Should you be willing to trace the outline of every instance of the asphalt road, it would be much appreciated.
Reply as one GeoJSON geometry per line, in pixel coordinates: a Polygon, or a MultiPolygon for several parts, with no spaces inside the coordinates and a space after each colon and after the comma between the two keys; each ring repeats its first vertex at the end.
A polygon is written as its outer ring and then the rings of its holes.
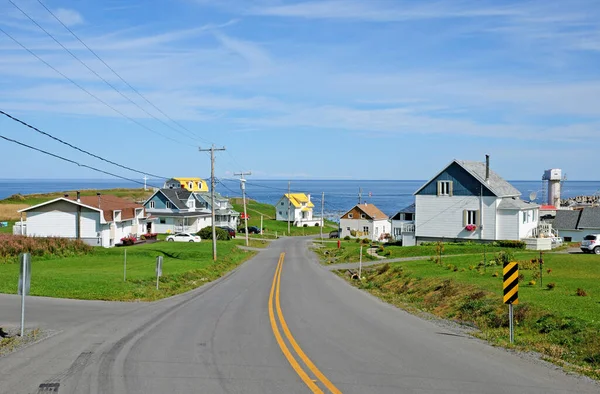
{"type": "MultiPolygon", "coordinates": [[[[0,393],[142,393],[146,394],[217,393],[483,393],[599,393],[600,386],[585,379],[567,375],[556,369],[493,347],[402,311],[352,287],[317,263],[306,247],[307,238],[285,238],[271,243],[270,247],[226,277],[188,293],[155,303],[130,304],[41,299],[29,299],[29,317],[38,324],[63,331],[49,339],[0,359],[0,393]]],[[[18,309],[13,306],[16,297],[2,296],[0,300],[0,320],[18,320],[18,309]]]]}

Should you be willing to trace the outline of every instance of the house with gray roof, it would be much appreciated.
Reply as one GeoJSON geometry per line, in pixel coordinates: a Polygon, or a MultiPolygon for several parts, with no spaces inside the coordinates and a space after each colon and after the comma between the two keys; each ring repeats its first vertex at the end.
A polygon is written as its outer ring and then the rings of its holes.
{"type": "Polygon", "coordinates": [[[556,215],[551,225],[558,231],[558,235],[563,238],[567,242],[581,242],[586,235],[591,234],[596,234],[600,233],[600,207],[584,207],[583,209],[569,210],[557,210],[556,215]]]}
{"type": "Polygon", "coordinates": [[[402,209],[392,216],[391,221],[392,237],[396,242],[400,242],[404,246],[410,246],[415,245],[415,214],[416,208],[414,203],[402,209]]]}
{"type": "MultiPolygon", "coordinates": [[[[233,207],[228,198],[224,197],[215,191],[214,199],[215,203],[215,226],[227,226],[236,229],[240,221],[240,213],[234,210],[233,207]]],[[[208,192],[193,192],[194,196],[205,205],[206,205],[209,210],[211,209],[211,194],[208,192]]]]}
{"type": "Polygon", "coordinates": [[[169,188],[163,188],[158,190],[143,203],[144,207],[149,214],[153,232],[164,234],[165,233],[188,232],[195,233],[205,227],[212,225],[212,221],[210,207],[205,201],[199,198],[196,194],[182,188],[175,189],[169,188]]]}
{"type": "Polygon", "coordinates": [[[441,240],[472,240],[476,241],[517,240],[532,237],[537,233],[539,218],[539,205],[520,199],[521,193],[512,185],[490,169],[488,156],[485,162],[453,160],[415,192],[415,233],[417,242],[441,240]]]}

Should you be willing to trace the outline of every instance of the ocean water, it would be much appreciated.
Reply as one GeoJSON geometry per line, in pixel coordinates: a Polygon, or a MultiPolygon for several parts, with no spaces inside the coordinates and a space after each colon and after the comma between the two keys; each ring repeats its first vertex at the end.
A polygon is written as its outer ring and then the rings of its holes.
{"type": "MultiPolygon", "coordinates": [[[[290,183],[291,192],[302,192],[311,194],[311,199],[315,204],[315,211],[320,212],[322,193],[325,193],[324,210],[327,217],[335,218],[353,207],[358,201],[359,189],[363,189],[361,201],[376,204],[384,213],[391,215],[415,201],[413,194],[426,180],[295,180],[290,183]]],[[[139,184],[123,180],[99,179],[68,180],[62,179],[0,179],[0,200],[16,193],[26,194],[73,190],[119,188],[125,187],[130,188],[143,187],[139,184]]],[[[247,197],[263,203],[275,204],[288,189],[288,180],[262,180],[249,177],[246,183],[246,191],[247,197]]],[[[567,198],[582,195],[593,195],[600,192],[600,181],[565,181],[562,187],[562,197],[567,198]]],[[[542,181],[510,181],[522,194],[522,198],[527,199],[532,191],[538,193],[537,202],[541,202],[542,192],[542,181]]],[[[242,196],[239,179],[219,179],[216,190],[225,196],[234,197],[242,196]]],[[[161,182],[149,180],[148,185],[157,185],[161,182]]]]}

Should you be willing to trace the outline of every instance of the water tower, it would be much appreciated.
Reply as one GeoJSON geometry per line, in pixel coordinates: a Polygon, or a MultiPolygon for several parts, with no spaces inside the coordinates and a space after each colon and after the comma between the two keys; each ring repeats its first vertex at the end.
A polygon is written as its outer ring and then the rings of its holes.
{"type": "Polygon", "coordinates": [[[562,173],[562,169],[550,169],[545,171],[542,180],[547,181],[547,185],[548,195],[547,204],[560,208],[561,189],[562,173]]]}

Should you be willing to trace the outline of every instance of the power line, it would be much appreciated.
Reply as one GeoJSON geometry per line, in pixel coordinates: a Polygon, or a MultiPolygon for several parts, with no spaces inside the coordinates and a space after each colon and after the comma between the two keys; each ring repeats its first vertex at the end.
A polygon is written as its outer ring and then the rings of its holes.
{"type": "Polygon", "coordinates": [[[95,158],[130,171],[138,173],[144,175],[149,175],[155,178],[169,179],[167,177],[161,176],[147,172],[142,171],[134,169],[130,167],[122,165],[82,149],[48,133],[43,131],[38,128],[27,123],[7,113],[0,109],[0,114],[1,114],[27,127],[52,139],[72,148],[95,158]]]}
{"type": "Polygon", "coordinates": [[[98,97],[86,89],[78,83],[63,73],[47,62],[31,50],[21,43],[15,38],[3,29],[0,26],[0,31],[17,44],[33,56],[57,73],[90,96],[117,113],[130,121],[147,130],[177,143],[185,145],[189,145],[161,133],[144,125],[138,121],[130,117],[125,114],[98,97]]]}
{"type": "Polygon", "coordinates": [[[134,92],[145,101],[160,113],[172,122],[178,126],[182,129],[185,130],[200,140],[212,143],[204,138],[197,135],[175,120],[168,115],[158,107],[149,100],[135,88],[130,84],[118,73],[108,64],[93,50],[77,35],[66,25],[40,0],[37,1],[75,38],[91,53],[103,64],[116,76],[134,92]]]}
{"type": "Polygon", "coordinates": [[[160,122],[164,125],[181,134],[189,138],[194,138],[184,134],[181,131],[171,126],[162,120],[158,118],[149,112],[120,91],[120,90],[100,75],[77,56],[49,32],[17,5],[11,0],[7,0],[16,8],[33,23],[45,33],[70,55],[92,73],[121,96],[141,110],[149,116],[160,122]]]}
{"type": "Polygon", "coordinates": [[[53,153],[43,150],[13,139],[0,135],[0,138],[5,140],[16,144],[36,151],[70,163],[82,167],[90,169],[94,171],[108,175],[125,180],[143,185],[145,183],[129,178],[125,177],[87,165],[79,163],[75,161],[53,153]]]}

